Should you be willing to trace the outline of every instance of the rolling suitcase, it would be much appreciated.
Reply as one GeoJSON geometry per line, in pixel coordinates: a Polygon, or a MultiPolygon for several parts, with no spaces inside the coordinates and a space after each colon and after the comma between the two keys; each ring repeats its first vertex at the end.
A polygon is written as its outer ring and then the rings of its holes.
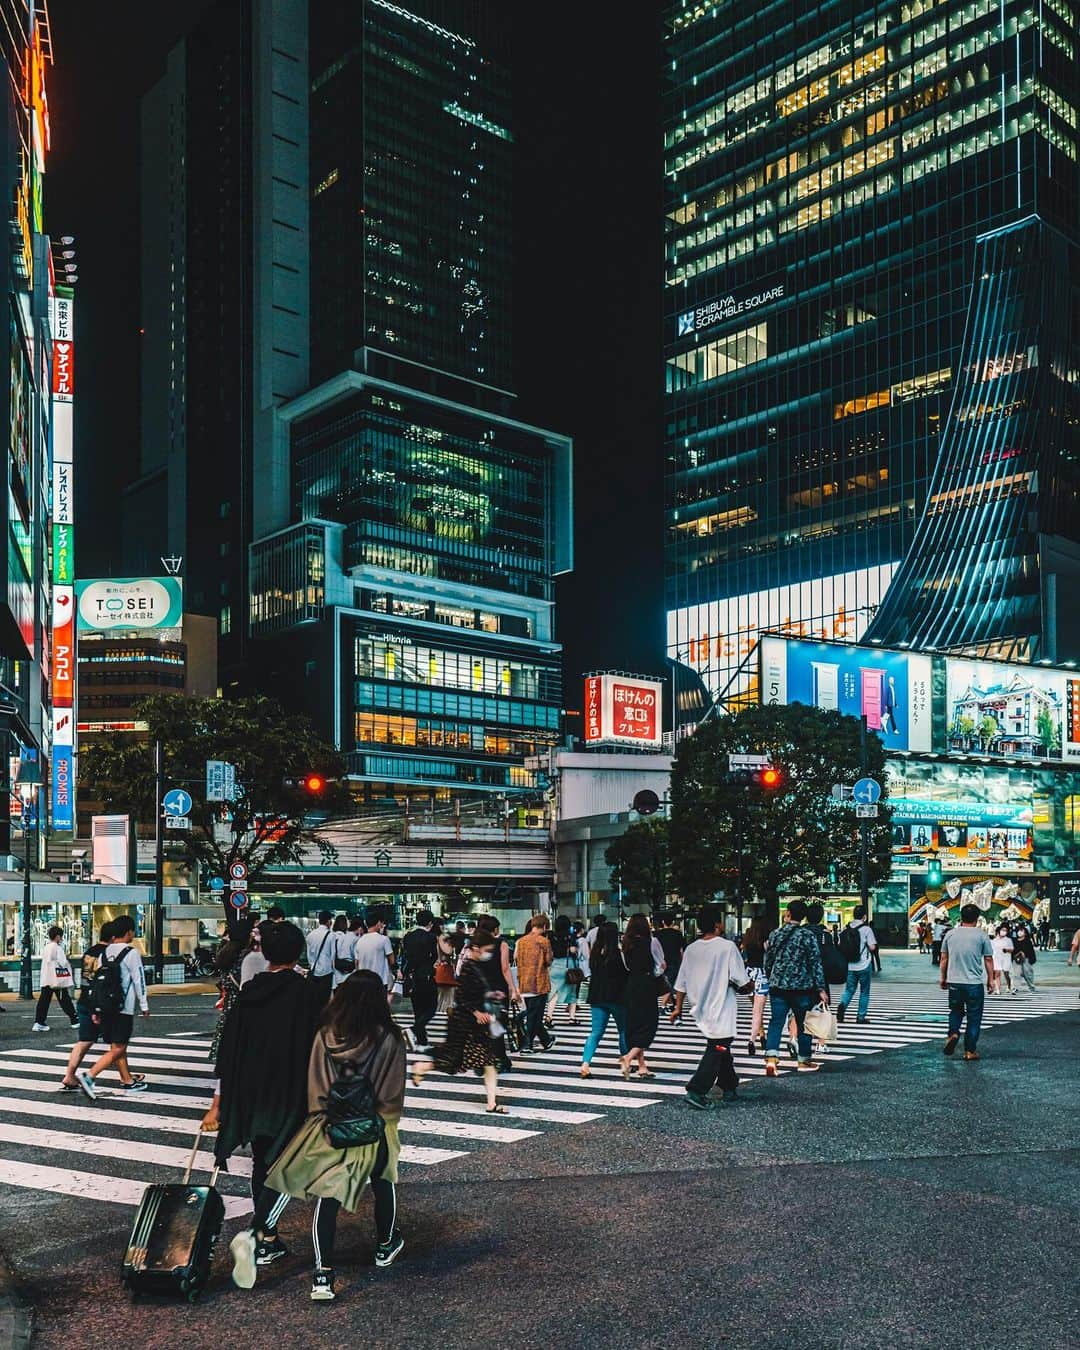
{"type": "Polygon", "coordinates": [[[191,1176],[202,1135],[201,1130],[197,1136],[181,1183],[153,1184],[147,1187],[134,1220],[121,1271],[122,1282],[135,1294],[145,1292],[178,1293],[193,1302],[208,1281],[214,1245],[221,1231],[224,1218],[224,1203],[215,1186],[219,1168],[214,1168],[208,1185],[191,1185],[191,1176]]]}

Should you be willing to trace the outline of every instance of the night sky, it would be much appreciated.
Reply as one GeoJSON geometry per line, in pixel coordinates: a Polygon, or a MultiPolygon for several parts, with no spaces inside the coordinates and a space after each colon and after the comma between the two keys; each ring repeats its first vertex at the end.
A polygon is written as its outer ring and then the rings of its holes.
{"type": "MultiPolygon", "coordinates": [[[[662,270],[659,2],[556,1],[545,6],[515,5],[517,279],[515,326],[521,416],[576,438],[576,571],[559,586],[558,632],[566,647],[566,707],[580,707],[577,675],[594,666],[658,672],[663,648],[661,563],[662,523],[661,328],[662,270]]],[[[116,572],[120,490],[136,463],[139,425],[138,99],[162,72],[167,50],[208,5],[207,0],[153,6],[126,0],[103,7],[84,0],[50,0],[55,61],[49,88],[53,148],[46,185],[46,224],[52,235],[75,234],[77,254],[79,575],[116,572]]]]}

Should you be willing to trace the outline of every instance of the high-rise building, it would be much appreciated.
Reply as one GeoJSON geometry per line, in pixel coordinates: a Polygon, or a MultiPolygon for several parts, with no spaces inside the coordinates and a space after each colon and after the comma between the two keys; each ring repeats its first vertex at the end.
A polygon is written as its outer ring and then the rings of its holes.
{"type": "Polygon", "coordinates": [[[182,565],[188,609],[218,616],[223,689],[261,688],[308,712],[344,752],[359,791],[374,797],[524,789],[535,780],[525,761],[558,738],[561,700],[560,657],[553,624],[554,576],[570,568],[571,442],[515,417],[511,349],[512,128],[506,14],[480,0],[364,0],[346,7],[221,0],[171,55],[166,75],[144,100],[142,305],[144,317],[142,476],[129,493],[130,574],[160,572],[163,540],[182,565]]]}
{"type": "Polygon", "coordinates": [[[1080,658],[1080,621],[1064,597],[1080,580],[1080,466],[1077,462],[1080,172],[1078,164],[1075,0],[901,0],[740,4],[684,0],[669,9],[666,33],[666,561],[669,652],[729,695],[750,694],[757,680],[748,658],[763,628],[803,636],[899,643],[1031,660],[1080,658]]]}

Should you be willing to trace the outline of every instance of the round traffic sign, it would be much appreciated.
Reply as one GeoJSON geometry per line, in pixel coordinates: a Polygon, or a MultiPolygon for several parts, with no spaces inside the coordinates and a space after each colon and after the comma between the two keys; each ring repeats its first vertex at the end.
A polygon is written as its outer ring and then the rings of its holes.
{"type": "Polygon", "coordinates": [[[165,793],[162,804],[165,813],[172,816],[183,817],[189,815],[192,804],[192,796],[182,788],[173,788],[165,793]]]}
{"type": "Polygon", "coordinates": [[[246,908],[249,902],[249,897],[247,892],[241,891],[231,891],[229,897],[229,902],[235,909],[240,910],[246,908]]]}
{"type": "Polygon", "coordinates": [[[237,860],[230,864],[229,871],[230,875],[233,879],[240,880],[244,879],[249,873],[245,862],[237,860]]]}
{"type": "Polygon", "coordinates": [[[652,789],[641,789],[635,794],[632,804],[632,809],[640,815],[653,815],[660,807],[660,798],[652,789]]]}
{"type": "Polygon", "coordinates": [[[225,885],[224,879],[218,876],[214,876],[210,878],[208,885],[210,890],[216,892],[224,891],[225,885]]]}
{"type": "Polygon", "coordinates": [[[852,792],[853,799],[856,803],[872,805],[880,800],[882,790],[881,785],[876,779],[869,777],[863,777],[855,782],[852,792]]]}

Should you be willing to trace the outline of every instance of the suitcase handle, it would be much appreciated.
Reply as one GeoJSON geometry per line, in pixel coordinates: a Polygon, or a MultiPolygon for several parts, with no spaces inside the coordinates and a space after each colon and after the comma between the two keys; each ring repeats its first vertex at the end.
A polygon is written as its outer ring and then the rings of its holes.
{"type": "MultiPolygon", "coordinates": [[[[204,1137],[204,1133],[200,1127],[197,1131],[193,1145],[183,1176],[183,1184],[189,1184],[194,1167],[197,1154],[201,1143],[204,1137]]],[[[219,1165],[215,1163],[210,1175],[209,1185],[213,1187],[216,1183],[220,1169],[219,1165]]]]}

